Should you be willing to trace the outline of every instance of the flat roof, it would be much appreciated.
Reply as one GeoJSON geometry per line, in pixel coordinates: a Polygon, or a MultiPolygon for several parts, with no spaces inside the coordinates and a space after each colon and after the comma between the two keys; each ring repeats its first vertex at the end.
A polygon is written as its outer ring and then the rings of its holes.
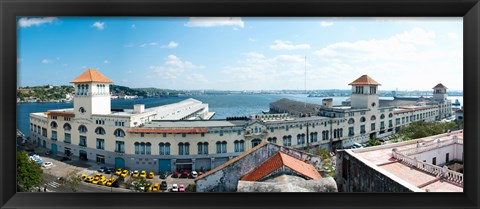
{"type": "Polygon", "coordinates": [[[246,121],[238,121],[216,120],[202,120],[184,121],[186,120],[178,121],[155,121],[157,120],[150,122],[145,124],[142,128],[189,128],[210,127],[232,127],[246,124],[248,122],[246,121]]]}
{"type": "Polygon", "coordinates": [[[351,153],[359,160],[366,161],[368,165],[375,169],[383,170],[396,177],[424,191],[427,189],[432,192],[441,192],[445,191],[456,192],[462,192],[464,187],[452,183],[446,182],[432,174],[420,170],[403,164],[393,157],[392,150],[395,148],[400,151],[415,148],[419,142],[421,144],[435,142],[436,140],[445,141],[451,140],[455,135],[459,139],[463,139],[463,131],[458,131],[454,132],[432,136],[409,141],[364,148],[348,150],[351,153]]]}

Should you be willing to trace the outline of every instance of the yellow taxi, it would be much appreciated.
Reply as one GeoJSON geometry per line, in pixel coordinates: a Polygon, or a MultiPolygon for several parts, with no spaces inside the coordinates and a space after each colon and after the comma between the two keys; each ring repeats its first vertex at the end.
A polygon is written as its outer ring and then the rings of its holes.
{"type": "Polygon", "coordinates": [[[148,178],[151,179],[155,178],[154,177],[154,172],[149,172],[148,174],[148,178]]]}
{"type": "Polygon", "coordinates": [[[118,168],[115,173],[116,175],[120,176],[122,172],[122,168],[118,168]]]}
{"type": "Polygon", "coordinates": [[[86,176],[88,177],[84,180],[87,182],[91,183],[94,179],[94,177],[92,176],[86,176]]]}
{"type": "Polygon", "coordinates": [[[142,178],[146,178],[147,175],[145,170],[143,170],[141,171],[139,176],[142,178]]]}
{"type": "Polygon", "coordinates": [[[82,174],[80,178],[82,182],[83,181],[86,180],[88,176],[89,175],[83,174],[82,174]]]}
{"type": "Polygon", "coordinates": [[[98,182],[102,179],[103,175],[99,174],[96,174],[93,181],[90,183],[97,184],[98,184],[98,182]]]}
{"type": "Polygon", "coordinates": [[[123,170],[120,176],[122,177],[126,177],[128,175],[129,171],[127,170],[123,170]]]}
{"type": "Polygon", "coordinates": [[[102,177],[98,183],[100,185],[105,185],[108,181],[108,179],[106,177],[102,176],[102,177]]]}
{"type": "Polygon", "coordinates": [[[108,186],[112,186],[113,184],[116,180],[114,177],[111,177],[107,182],[105,185],[108,186]]]}
{"type": "Polygon", "coordinates": [[[159,183],[155,183],[152,189],[152,192],[158,192],[158,191],[160,188],[160,184],[159,183]]]}

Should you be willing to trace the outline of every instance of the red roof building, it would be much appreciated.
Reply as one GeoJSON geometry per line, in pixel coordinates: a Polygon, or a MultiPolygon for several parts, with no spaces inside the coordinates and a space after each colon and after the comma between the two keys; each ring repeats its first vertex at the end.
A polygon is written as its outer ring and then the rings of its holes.
{"type": "Polygon", "coordinates": [[[432,88],[435,89],[449,89],[446,87],[441,83],[440,83],[438,84],[434,87],[432,88]]]}
{"type": "Polygon", "coordinates": [[[79,76],[70,82],[73,83],[89,83],[93,82],[108,83],[113,83],[113,81],[109,79],[102,74],[98,71],[94,69],[89,69],[83,73],[79,76]]]}
{"type": "Polygon", "coordinates": [[[377,86],[382,85],[367,75],[363,75],[357,79],[349,84],[350,85],[368,85],[377,86]]]}

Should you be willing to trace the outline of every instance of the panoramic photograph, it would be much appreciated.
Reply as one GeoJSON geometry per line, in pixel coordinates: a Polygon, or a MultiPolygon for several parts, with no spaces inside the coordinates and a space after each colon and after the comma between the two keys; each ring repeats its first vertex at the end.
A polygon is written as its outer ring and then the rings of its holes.
{"type": "Polygon", "coordinates": [[[342,18],[338,17],[32,17],[17,17],[17,192],[144,192],[148,193],[237,192],[463,192],[463,17],[407,17],[403,18],[383,17],[342,18]]]}

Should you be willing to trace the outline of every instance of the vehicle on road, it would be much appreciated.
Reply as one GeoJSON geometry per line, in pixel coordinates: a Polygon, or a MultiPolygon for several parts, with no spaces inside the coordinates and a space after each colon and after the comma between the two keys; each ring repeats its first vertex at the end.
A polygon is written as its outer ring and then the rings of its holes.
{"type": "Polygon", "coordinates": [[[122,168],[118,168],[115,173],[116,175],[120,176],[122,173],[122,168]]]}
{"type": "Polygon", "coordinates": [[[109,181],[106,177],[102,176],[101,180],[97,183],[100,185],[107,185],[105,184],[109,181]]]}
{"type": "Polygon", "coordinates": [[[142,170],[139,175],[139,177],[144,178],[146,178],[147,174],[145,170],[142,170]]]}
{"type": "Polygon", "coordinates": [[[160,179],[166,179],[167,175],[167,173],[165,172],[161,172],[160,175],[160,179]]]}
{"type": "Polygon", "coordinates": [[[113,177],[112,177],[107,181],[106,186],[113,186],[114,182],[115,184],[116,179],[113,177]]]}
{"type": "Polygon", "coordinates": [[[168,189],[168,185],[166,181],[162,181],[160,185],[160,189],[163,190],[167,190],[168,189]]]}
{"type": "Polygon", "coordinates": [[[101,166],[97,171],[101,173],[106,172],[104,171],[108,168],[105,166],[101,166]]]}
{"type": "Polygon", "coordinates": [[[179,172],[174,172],[172,176],[174,178],[178,178],[179,176],[179,172]]]}
{"type": "Polygon", "coordinates": [[[105,174],[110,174],[115,172],[115,169],[113,168],[109,168],[105,170],[105,174]]]}
{"type": "Polygon", "coordinates": [[[185,186],[182,184],[181,183],[178,189],[179,192],[185,192],[185,186]]]}
{"type": "Polygon", "coordinates": [[[94,179],[94,177],[92,176],[88,176],[85,180],[86,182],[91,183],[94,179]]]}
{"type": "Polygon", "coordinates": [[[70,160],[72,160],[68,157],[64,156],[65,157],[62,157],[60,161],[63,162],[70,160]]]}
{"type": "Polygon", "coordinates": [[[154,178],[154,172],[149,172],[147,178],[152,179],[154,178]]]}
{"type": "Polygon", "coordinates": [[[160,188],[160,184],[159,183],[155,183],[152,189],[152,192],[158,192],[160,188]]]}
{"type": "Polygon", "coordinates": [[[82,174],[80,178],[83,182],[88,176],[89,175],[83,174],[82,174]]]}
{"type": "Polygon", "coordinates": [[[178,192],[178,188],[179,189],[177,184],[173,184],[171,190],[171,192],[178,192]]]}
{"type": "Polygon", "coordinates": [[[187,171],[183,171],[181,177],[184,178],[188,178],[189,174],[187,171]]]}
{"type": "Polygon", "coordinates": [[[196,171],[192,171],[190,175],[191,178],[194,178],[198,177],[198,173],[196,171]]]}
{"type": "Polygon", "coordinates": [[[47,168],[51,168],[53,165],[53,163],[51,162],[46,162],[42,164],[42,167],[47,168]]]}
{"type": "Polygon", "coordinates": [[[127,170],[123,170],[120,176],[125,178],[128,174],[130,172],[127,170]]]}
{"type": "Polygon", "coordinates": [[[137,178],[139,175],[139,171],[138,170],[134,170],[131,174],[132,177],[137,178]]]}

